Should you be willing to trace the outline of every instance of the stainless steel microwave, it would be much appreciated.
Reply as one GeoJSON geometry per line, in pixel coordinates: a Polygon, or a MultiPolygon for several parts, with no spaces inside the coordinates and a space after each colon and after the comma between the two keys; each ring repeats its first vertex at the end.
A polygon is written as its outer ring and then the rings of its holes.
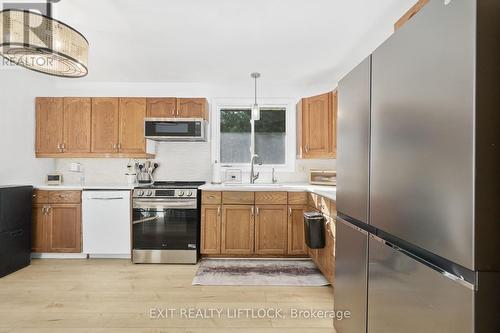
{"type": "Polygon", "coordinates": [[[206,120],[199,118],[145,118],[145,137],[152,140],[159,141],[206,141],[207,124],[206,120]]]}

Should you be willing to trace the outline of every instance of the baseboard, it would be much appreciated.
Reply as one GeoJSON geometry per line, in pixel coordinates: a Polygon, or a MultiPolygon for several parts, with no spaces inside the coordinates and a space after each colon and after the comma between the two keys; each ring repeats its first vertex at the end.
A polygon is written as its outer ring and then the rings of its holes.
{"type": "Polygon", "coordinates": [[[127,259],[131,260],[131,254],[89,254],[88,257],[90,259],[127,259]]]}
{"type": "Polygon", "coordinates": [[[312,260],[311,258],[302,256],[292,257],[278,257],[274,256],[270,257],[263,256],[257,257],[253,256],[235,255],[230,256],[226,255],[203,255],[202,254],[201,259],[235,259],[256,260],[278,260],[282,261],[291,260],[312,260]]]}
{"type": "Polygon", "coordinates": [[[86,254],[82,253],[32,253],[31,256],[32,259],[85,259],[87,258],[86,254]]]}
{"type": "Polygon", "coordinates": [[[31,256],[32,259],[126,259],[131,260],[131,254],[96,254],[88,255],[85,253],[32,253],[31,256]]]}

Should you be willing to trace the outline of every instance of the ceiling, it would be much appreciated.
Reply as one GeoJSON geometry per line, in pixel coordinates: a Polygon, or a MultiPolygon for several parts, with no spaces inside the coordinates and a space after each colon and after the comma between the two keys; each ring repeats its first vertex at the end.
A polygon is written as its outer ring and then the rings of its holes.
{"type": "Polygon", "coordinates": [[[256,71],[262,72],[262,78],[276,83],[305,84],[336,80],[346,66],[354,64],[369,53],[391,33],[393,23],[417,0],[191,0],[64,0],[54,6],[55,17],[69,24],[84,34],[90,42],[89,69],[88,81],[128,82],[235,82],[249,79],[249,72],[256,71]]]}

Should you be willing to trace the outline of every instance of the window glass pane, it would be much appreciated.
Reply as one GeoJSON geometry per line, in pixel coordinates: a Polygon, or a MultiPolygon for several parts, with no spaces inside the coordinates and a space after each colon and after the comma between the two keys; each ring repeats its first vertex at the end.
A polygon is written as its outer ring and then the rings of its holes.
{"type": "Polygon", "coordinates": [[[251,111],[248,109],[222,109],[220,117],[220,149],[221,163],[250,163],[251,128],[251,111]]]}
{"type": "Polygon", "coordinates": [[[286,162],[286,111],[285,109],[261,109],[260,114],[260,120],[255,122],[255,152],[261,159],[264,164],[285,164],[286,162]]]}

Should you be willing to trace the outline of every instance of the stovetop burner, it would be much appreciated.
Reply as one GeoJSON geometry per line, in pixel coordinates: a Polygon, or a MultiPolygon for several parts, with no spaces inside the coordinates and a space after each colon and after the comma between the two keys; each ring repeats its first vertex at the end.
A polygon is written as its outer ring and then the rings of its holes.
{"type": "Polygon", "coordinates": [[[156,181],[152,184],[145,185],[141,185],[135,188],[146,189],[166,189],[187,188],[197,188],[202,185],[206,183],[202,181],[156,181]]]}

